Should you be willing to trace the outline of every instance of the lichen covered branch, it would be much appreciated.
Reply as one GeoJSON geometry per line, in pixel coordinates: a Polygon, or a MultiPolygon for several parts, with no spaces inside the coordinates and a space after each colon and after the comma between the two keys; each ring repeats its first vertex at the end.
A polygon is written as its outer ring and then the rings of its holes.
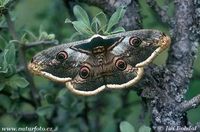
{"type": "Polygon", "coordinates": [[[188,88],[189,81],[192,76],[194,59],[195,59],[197,51],[197,47],[196,43],[193,42],[196,40],[192,40],[189,38],[193,35],[191,31],[192,30],[190,30],[194,23],[193,15],[194,13],[194,6],[193,1],[183,0],[176,0],[175,3],[175,17],[174,15],[175,21],[175,27],[173,30],[173,42],[170,48],[169,55],[167,61],[166,70],[164,78],[165,78],[164,87],[168,92],[177,102],[181,102],[183,99],[183,97],[186,92],[188,88]]]}
{"type": "Polygon", "coordinates": [[[181,112],[187,111],[194,108],[198,107],[200,104],[200,95],[198,95],[194,97],[190,100],[182,102],[177,108],[178,111],[183,111],[181,112]]]}
{"type": "MultiPolygon", "coordinates": [[[[195,42],[195,39],[191,39],[193,35],[194,35],[190,29],[195,24],[193,14],[194,16],[194,5],[193,1],[181,0],[177,0],[174,2],[175,6],[175,13],[174,18],[175,22],[173,28],[172,40],[172,44],[170,48],[166,66],[163,71],[161,68],[159,71],[162,76],[158,82],[154,82],[158,88],[154,98],[151,102],[152,112],[152,128],[156,131],[162,131],[165,126],[187,126],[187,119],[186,115],[184,111],[180,112],[181,111],[176,110],[177,104],[178,105],[184,101],[184,96],[188,89],[189,80],[192,76],[194,59],[195,59],[197,51],[197,46],[195,42]]],[[[156,76],[153,73],[152,76],[156,76]]]]}

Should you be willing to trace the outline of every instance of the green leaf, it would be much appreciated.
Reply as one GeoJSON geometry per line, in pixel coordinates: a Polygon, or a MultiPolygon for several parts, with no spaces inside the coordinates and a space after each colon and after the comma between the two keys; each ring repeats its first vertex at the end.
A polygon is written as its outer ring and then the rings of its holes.
{"type": "Polygon", "coordinates": [[[1,108],[6,109],[7,113],[9,111],[11,106],[12,106],[13,102],[12,100],[11,102],[11,98],[8,96],[1,94],[0,93],[1,107],[1,108]]]}
{"type": "Polygon", "coordinates": [[[55,96],[52,94],[46,94],[45,97],[46,101],[50,104],[56,103],[55,102],[55,96]]]}
{"type": "Polygon", "coordinates": [[[9,45],[5,48],[8,49],[8,52],[6,52],[5,57],[8,64],[16,65],[15,64],[15,53],[16,53],[14,44],[10,43],[12,44],[7,44],[9,45]]]}
{"type": "MultiPolygon", "coordinates": [[[[10,98],[14,100],[19,99],[19,94],[17,90],[13,90],[11,95],[10,98]]],[[[14,105],[13,107],[15,107],[14,105]]]]}
{"type": "Polygon", "coordinates": [[[125,29],[122,27],[118,27],[116,28],[111,32],[110,33],[110,34],[114,34],[122,32],[125,32],[125,29]]]}
{"type": "Polygon", "coordinates": [[[91,26],[93,31],[95,31],[96,34],[97,32],[97,35],[101,26],[101,24],[100,20],[96,17],[94,17],[92,21],[92,22],[91,26]]]}
{"type": "Polygon", "coordinates": [[[105,32],[108,20],[106,14],[103,12],[101,12],[99,13],[92,19],[96,18],[100,21],[99,22],[100,27],[99,32],[102,31],[103,34],[105,32]]]}
{"type": "Polygon", "coordinates": [[[0,0],[0,6],[6,6],[6,4],[11,0],[0,0]]]}
{"type": "Polygon", "coordinates": [[[18,88],[16,87],[25,88],[27,85],[28,87],[29,82],[24,78],[18,75],[15,75],[10,78],[9,79],[6,83],[8,85],[13,88],[18,88]]]}
{"type": "Polygon", "coordinates": [[[120,124],[120,132],[135,132],[135,130],[133,126],[128,122],[126,121],[122,121],[120,124]]]}
{"type": "Polygon", "coordinates": [[[27,37],[28,33],[24,33],[20,39],[21,42],[18,44],[23,44],[28,43],[27,37]]]}
{"type": "Polygon", "coordinates": [[[77,40],[79,38],[80,40],[81,34],[78,32],[76,32],[72,34],[69,39],[65,40],[68,42],[71,42],[77,40]]]}
{"type": "Polygon", "coordinates": [[[62,90],[61,89],[57,95],[57,98],[63,98],[64,94],[65,95],[67,91],[64,87],[62,90]]]}
{"type": "MultiPolygon", "coordinates": [[[[0,17],[0,28],[4,29],[9,27],[8,26],[8,24],[7,26],[6,21],[3,17],[0,17]]],[[[1,7],[0,6],[0,8],[1,8],[1,7]]],[[[2,35],[2,34],[1,33],[1,35],[2,35]]],[[[6,41],[7,43],[7,40],[6,41]]]]}
{"type": "Polygon", "coordinates": [[[44,31],[41,31],[40,33],[39,40],[44,40],[48,37],[48,33],[44,31]]]}
{"type": "MultiPolygon", "coordinates": [[[[1,35],[0,36],[0,41],[1,45],[0,43],[0,49],[4,49],[7,44],[7,40],[1,35]]],[[[2,24],[1,26],[2,22],[0,19],[0,29],[2,26],[2,24]]]]}
{"type": "Polygon", "coordinates": [[[50,40],[54,40],[55,38],[55,34],[49,34],[47,39],[50,40]]]}
{"type": "Polygon", "coordinates": [[[139,128],[139,132],[151,132],[151,128],[147,126],[144,125],[139,128]]]}
{"type": "Polygon", "coordinates": [[[39,116],[44,116],[50,114],[53,110],[53,106],[51,105],[47,105],[49,106],[42,106],[37,109],[36,112],[39,116]]]}
{"type": "Polygon", "coordinates": [[[5,85],[5,83],[1,82],[0,83],[0,91],[4,89],[5,85]]]}
{"type": "Polygon", "coordinates": [[[4,0],[4,5],[5,5],[11,0],[4,0]]]}
{"type": "Polygon", "coordinates": [[[8,72],[8,64],[6,59],[6,55],[8,51],[8,49],[5,49],[4,52],[3,51],[0,55],[0,73],[4,73],[4,74],[8,72]]]}
{"type": "Polygon", "coordinates": [[[66,18],[65,21],[65,23],[72,23],[72,21],[68,18],[66,18]]]}
{"type": "Polygon", "coordinates": [[[83,35],[86,35],[86,38],[88,36],[92,36],[94,34],[90,28],[85,24],[81,21],[73,21],[72,23],[76,31],[83,35]]]}
{"type": "Polygon", "coordinates": [[[88,26],[90,26],[90,21],[88,15],[84,9],[78,5],[74,6],[73,10],[74,14],[78,21],[81,21],[88,26]]]}
{"type": "Polygon", "coordinates": [[[15,63],[15,55],[16,51],[15,53],[15,48],[14,44],[9,43],[4,50],[0,55],[0,73],[4,74],[5,76],[6,74],[6,77],[10,76],[14,73],[16,72],[15,63]]]}
{"type": "Polygon", "coordinates": [[[109,32],[113,27],[114,26],[117,24],[124,15],[125,14],[125,10],[124,6],[117,8],[116,12],[114,13],[113,14],[109,20],[108,25],[106,31],[107,32],[109,32]]]}
{"type": "Polygon", "coordinates": [[[8,64],[7,69],[8,69],[6,73],[5,77],[9,77],[13,75],[15,72],[16,74],[16,66],[12,64],[8,64]]]}
{"type": "Polygon", "coordinates": [[[25,31],[25,33],[27,33],[33,40],[37,40],[37,38],[35,34],[31,31],[30,32],[27,28],[25,31]]]}

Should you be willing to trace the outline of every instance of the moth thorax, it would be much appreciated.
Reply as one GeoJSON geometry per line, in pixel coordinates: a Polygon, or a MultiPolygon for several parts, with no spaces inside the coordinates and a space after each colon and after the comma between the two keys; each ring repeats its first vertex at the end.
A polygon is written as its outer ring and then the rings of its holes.
{"type": "Polygon", "coordinates": [[[103,46],[98,46],[94,48],[93,47],[92,52],[94,55],[97,54],[105,53],[105,47],[103,46]]]}
{"type": "Polygon", "coordinates": [[[105,51],[106,51],[104,46],[98,46],[94,48],[93,48],[92,52],[95,57],[97,60],[98,65],[102,65],[104,62],[105,55],[105,51]]]}

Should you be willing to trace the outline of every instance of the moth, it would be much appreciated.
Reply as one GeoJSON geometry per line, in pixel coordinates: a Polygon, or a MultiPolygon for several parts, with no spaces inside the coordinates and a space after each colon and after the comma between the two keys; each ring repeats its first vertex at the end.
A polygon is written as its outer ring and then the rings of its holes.
{"type": "Polygon", "coordinates": [[[88,39],[80,41],[64,44],[57,46],[52,47],[48,49],[42,51],[35,55],[29,63],[27,68],[34,74],[42,76],[54,81],[65,83],[66,87],[72,92],[79,95],[87,96],[94,95],[106,89],[122,89],[129,88],[137,83],[142,77],[144,71],[144,67],[150,63],[164,50],[169,46],[171,41],[169,36],[158,30],[142,29],[144,30],[137,30],[105,36],[102,36],[97,34],[88,39]]]}

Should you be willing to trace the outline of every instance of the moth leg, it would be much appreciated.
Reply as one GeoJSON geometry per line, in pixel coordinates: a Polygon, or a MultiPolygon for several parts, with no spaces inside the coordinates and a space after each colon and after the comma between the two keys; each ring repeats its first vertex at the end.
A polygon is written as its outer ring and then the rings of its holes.
{"type": "Polygon", "coordinates": [[[125,83],[121,84],[111,84],[105,85],[108,87],[106,88],[113,89],[119,89],[130,88],[128,87],[132,86],[138,82],[142,77],[144,72],[144,68],[143,67],[139,67],[137,72],[137,76],[131,80],[125,83]]]}
{"type": "Polygon", "coordinates": [[[71,82],[66,82],[66,86],[72,93],[83,96],[90,96],[95,95],[99,93],[105,89],[107,87],[104,85],[100,87],[95,90],[91,91],[82,91],[75,89],[71,82]]]}
{"type": "Polygon", "coordinates": [[[136,67],[143,67],[147,65],[153,61],[154,59],[155,58],[164,50],[170,45],[171,41],[171,40],[169,36],[164,36],[160,39],[159,44],[161,46],[157,48],[151,55],[152,56],[149,56],[146,60],[142,62],[137,64],[136,67]]]}

